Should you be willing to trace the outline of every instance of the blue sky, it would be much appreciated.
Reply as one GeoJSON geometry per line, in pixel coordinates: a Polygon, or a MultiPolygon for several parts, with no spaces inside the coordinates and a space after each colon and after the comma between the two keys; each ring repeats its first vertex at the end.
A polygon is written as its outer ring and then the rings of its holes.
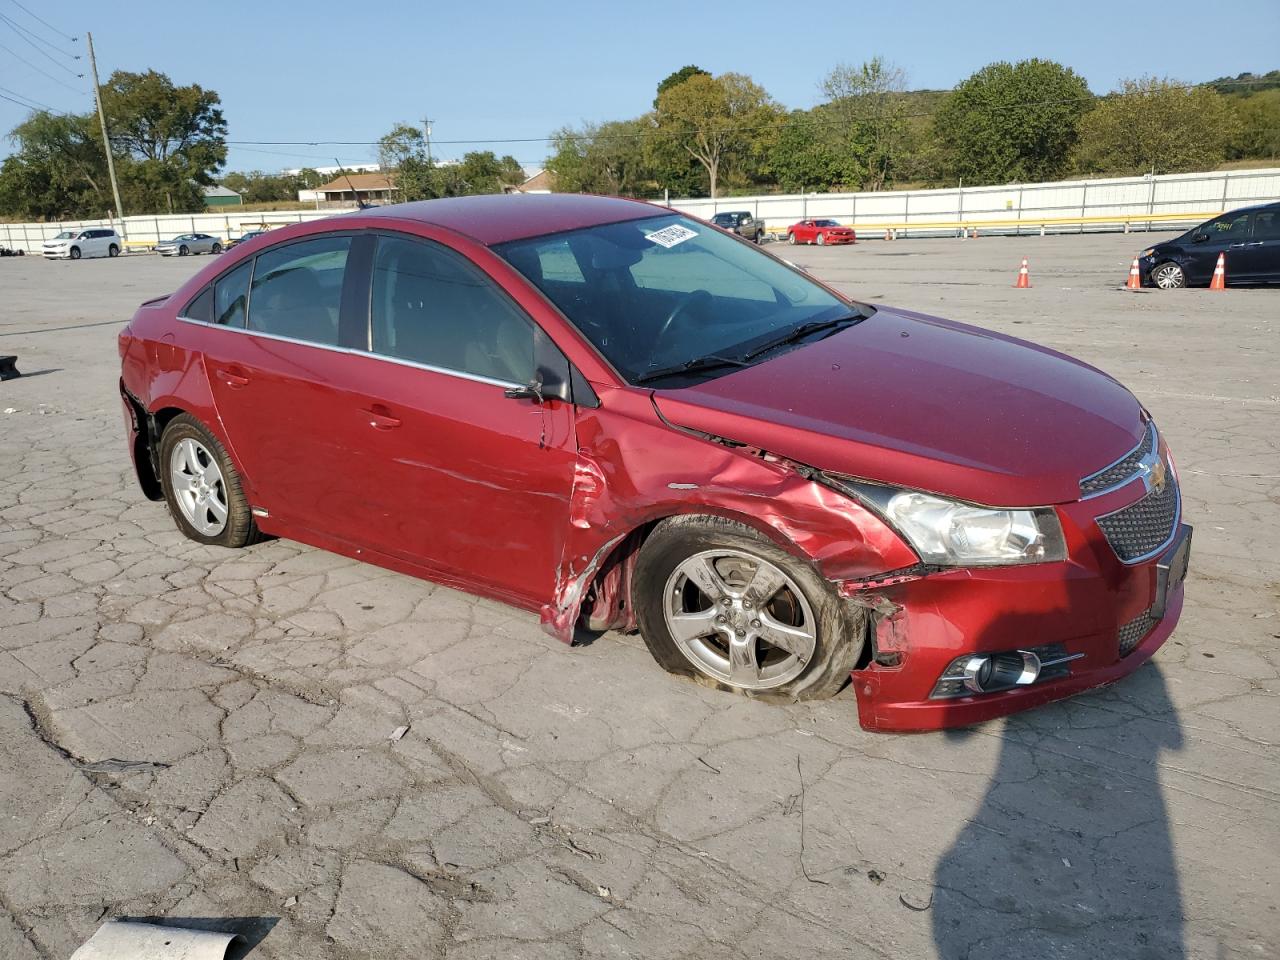
{"type": "MultiPolygon", "coordinates": [[[[216,4],[130,0],[20,0],[29,9],[69,36],[92,30],[103,78],[114,69],[160,69],[179,83],[198,82],[219,92],[233,141],[374,141],[396,122],[433,118],[437,155],[448,157],[477,147],[511,154],[530,167],[546,156],[545,143],[445,143],[501,138],[542,138],[563,124],[630,117],[649,109],[658,80],[689,62],[711,71],[746,71],[788,107],[808,107],[818,100],[817,83],[832,65],[882,55],[905,69],[912,87],[949,88],[989,61],[1037,56],[1062,61],[1083,75],[1094,92],[1107,92],[1122,78],[1150,73],[1190,82],[1280,67],[1280,1],[1240,0],[1222,5],[1166,0],[1150,6],[1093,3],[809,2],[637,0],[624,4],[571,0],[543,3],[383,0],[377,3],[225,0],[216,4]]],[[[0,18],[0,45],[31,62],[29,66],[0,48],[0,94],[11,92],[65,111],[91,109],[88,83],[64,72],[57,63],[87,72],[87,64],[39,52],[0,18]]],[[[374,159],[373,146],[284,146],[232,145],[228,169],[261,169],[374,159]]],[[[61,39],[9,0],[0,0],[0,14],[71,50],[85,46],[61,39]]],[[[0,99],[0,130],[7,131],[26,114],[21,107],[0,99]]]]}

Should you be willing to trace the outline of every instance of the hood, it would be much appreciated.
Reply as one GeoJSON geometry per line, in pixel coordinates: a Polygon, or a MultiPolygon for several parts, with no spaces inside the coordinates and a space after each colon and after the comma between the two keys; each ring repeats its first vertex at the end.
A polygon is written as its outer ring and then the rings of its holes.
{"type": "Polygon", "coordinates": [[[1143,437],[1142,407],[1128,390],[1099,370],[1057,352],[979,328],[899,310],[881,309],[869,318],[830,337],[694,387],[654,392],[654,404],[669,423],[748,444],[821,469],[994,506],[1032,506],[1074,501],[1080,498],[1079,481],[1127,454],[1143,437]]]}

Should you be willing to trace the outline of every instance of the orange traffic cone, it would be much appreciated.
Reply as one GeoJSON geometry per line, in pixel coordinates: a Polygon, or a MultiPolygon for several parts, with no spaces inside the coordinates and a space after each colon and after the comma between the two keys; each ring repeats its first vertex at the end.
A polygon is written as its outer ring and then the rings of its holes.
{"type": "Polygon", "coordinates": [[[890,228],[886,228],[884,238],[887,241],[892,239],[890,228]]]}
{"type": "Polygon", "coordinates": [[[977,239],[979,234],[977,227],[971,229],[970,236],[971,239],[977,239]]]}
{"type": "Polygon", "coordinates": [[[1136,256],[1132,262],[1127,280],[1125,286],[1128,290],[1141,290],[1141,285],[1139,260],[1136,256]]]}
{"type": "Polygon", "coordinates": [[[1215,267],[1209,289],[1212,290],[1225,290],[1225,253],[1220,253],[1215,267]]]}
{"type": "Polygon", "coordinates": [[[1028,259],[1024,257],[1022,261],[1014,287],[1018,289],[1030,288],[1028,265],[1028,259]]]}

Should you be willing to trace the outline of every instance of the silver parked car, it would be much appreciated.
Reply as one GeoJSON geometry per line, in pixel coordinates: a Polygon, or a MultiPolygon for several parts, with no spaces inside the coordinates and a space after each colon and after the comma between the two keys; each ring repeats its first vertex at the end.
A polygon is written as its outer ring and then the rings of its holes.
{"type": "Polygon", "coordinates": [[[168,240],[161,241],[155,248],[156,252],[166,256],[171,255],[184,256],[201,253],[218,254],[222,252],[223,246],[219,238],[210,235],[199,233],[192,233],[178,236],[168,240]]]}

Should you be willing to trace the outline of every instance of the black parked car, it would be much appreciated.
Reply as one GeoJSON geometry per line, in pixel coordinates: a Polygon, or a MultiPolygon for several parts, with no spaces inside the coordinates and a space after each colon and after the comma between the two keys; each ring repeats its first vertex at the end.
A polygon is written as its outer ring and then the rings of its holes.
{"type": "Polygon", "coordinates": [[[1178,238],[1155,245],[1139,254],[1140,273],[1143,285],[1169,289],[1194,285],[1207,285],[1211,280],[1219,254],[1225,254],[1226,283],[1233,284],[1280,282],[1280,202],[1234,210],[1199,225],[1178,238]]]}

